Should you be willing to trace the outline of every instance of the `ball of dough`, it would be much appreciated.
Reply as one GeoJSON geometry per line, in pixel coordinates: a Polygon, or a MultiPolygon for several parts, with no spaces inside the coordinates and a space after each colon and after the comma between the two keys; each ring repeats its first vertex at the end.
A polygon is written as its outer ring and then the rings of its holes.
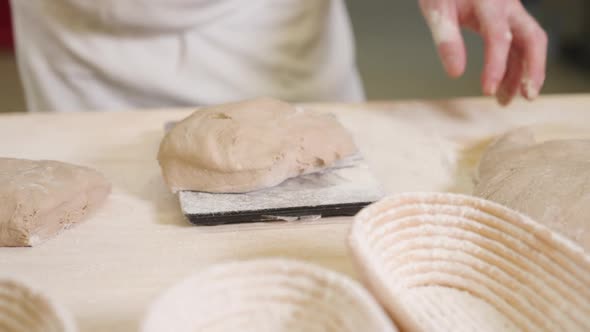
{"type": "Polygon", "coordinates": [[[355,153],[356,147],[351,136],[333,115],[313,112],[279,101],[270,99],[256,99],[248,101],[222,105],[198,110],[175,126],[164,138],[160,146],[158,158],[165,181],[173,192],[184,190],[211,192],[247,192],[277,185],[285,180],[299,175],[317,171],[332,165],[338,160],[355,153]]]}
{"type": "Polygon", "coordinates": [[[6,158],[0,158],[0,246],[33,246],[53,236],[83,219],[90,212],[102,203],[111,191],[110,183],[98,172],[89,168],[56,161],[44,160],[40,161],[6,158]]]}
{"type": "Polygon", "coordinates": [[[538,143],[531,129],[519,128],[501,137],[484,152],[478,168],[478,183],[474,191],[475,195],[495,201],[524,213],[575,241],[584,247],[586,251],[590,250],[590,140],[554,140],[538,143]]]}

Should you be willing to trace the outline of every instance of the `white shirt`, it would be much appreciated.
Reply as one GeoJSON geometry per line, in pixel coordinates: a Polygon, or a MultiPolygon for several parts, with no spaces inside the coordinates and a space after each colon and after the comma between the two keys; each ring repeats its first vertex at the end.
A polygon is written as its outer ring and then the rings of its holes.
{"type": "Polygon", "coordinates": [[[353,36],[343,0],[12,0],[18,62],[29,111],[125,110],[123,109],[205,105],[263,96],[269,96],[291,101],[362,101],[364,94],[355,63],[353,36]]]}

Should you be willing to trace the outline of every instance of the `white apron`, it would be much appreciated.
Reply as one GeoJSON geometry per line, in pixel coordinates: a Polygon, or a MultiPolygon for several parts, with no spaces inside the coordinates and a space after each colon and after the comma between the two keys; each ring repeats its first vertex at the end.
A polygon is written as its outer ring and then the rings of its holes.
{"type": "Polygon", "coordinates": [[[124,110],[128,109],[207,105],[261,96],[269,96],[291,101],[360,101],[365,98],[355,63],[353,35],[343,0],[12,0],[18,62],[29,111],[124,110]]]}

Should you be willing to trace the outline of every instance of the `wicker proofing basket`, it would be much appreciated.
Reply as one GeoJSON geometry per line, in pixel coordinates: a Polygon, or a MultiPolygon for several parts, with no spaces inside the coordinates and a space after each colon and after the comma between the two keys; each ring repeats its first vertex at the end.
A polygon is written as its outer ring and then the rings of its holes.
{"type": "Polygon", "coordinates": [[[590,331],[590,258],[579,246],[527,217],[499,204],[470,196],[445,193],[407,193],[388,197],[366,208],[357,215],[350,234],[350,248],[368,286],[386,308],[401,329],[410,331],[590,331]]]}
{"type": "Polygon", "coordinates": [[[261,259],[242,262],[223,263],[205,270],[172,287],[155,301],[146,315],[142,328],[143,332],[168,331],[235,331],[278,332],[285,331],[296,332],[328,331],[341,332],[376,331],[388,332],[397,330],[374,298],[358,283],[345,276],[318,266],[286,259],[261,259]]]}
{"type": "Polygon", "coordinates": [[[73,318],[70,315],[63,307],[39,291],[14,278],[2,276],[0,276],[0,331],[15,332],[25,331],[30,332],[72,332],[77,331],[73,318]]]}

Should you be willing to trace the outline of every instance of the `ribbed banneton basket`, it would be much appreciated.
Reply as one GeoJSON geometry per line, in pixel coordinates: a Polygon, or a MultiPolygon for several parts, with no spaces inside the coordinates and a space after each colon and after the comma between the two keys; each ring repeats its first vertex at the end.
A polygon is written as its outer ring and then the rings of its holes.
{"type": "Polygon", "coordinates": [[[10,277],[0,276],[0,331],[7,332],[19,332],[23,331],[32,332],[73,332],[77,330],[73,319],[66,310],[45,295],[41,293],[37,290],[19,281],[10,277]]]}
{"type": "Polygon", "coordinates": [[[358,283],[345,276],[318,266],[286,259],[270,258],[239,262],[221,263],[196,274],[168,290],[153,303],[146,316],[142,325],[142,332],[173,331],[179,332],[190,331],[255,331],[259,332],[304,331],[351,331],[397,331],[390,319],[374,298],[358,283]]]}
{"type": "Polygon", "coordinates": [[[349,242],[355,262],[362,272],[364,280],[403,331],[590,331],[590,258],[581,247],[529,218],[499,204],[471,196],[446,193],[405,193],[388,197],[364,209],[356,216],[350,235],[349,242]]]}

